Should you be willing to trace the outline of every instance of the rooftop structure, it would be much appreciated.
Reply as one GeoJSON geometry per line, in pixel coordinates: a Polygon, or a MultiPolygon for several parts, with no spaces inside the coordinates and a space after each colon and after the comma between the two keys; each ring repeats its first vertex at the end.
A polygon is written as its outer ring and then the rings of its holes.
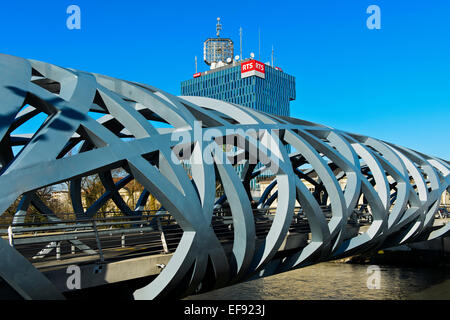
{"type": "Polygon", "coordinates": [[[213,69],[231,63],[233,59],[234,49],[233,40],[226,38],[220,38],[220,31],[222,28],[220,22],[220,18],[217,18],[216,33],[217,38],[208,38],[204,43],[204,62],[208,65],[213,69]]]}
{"type": "Polygon", "coordinates": [[[249,58],[242,58],[242,28],[240,28],[241,42],[241,56],[233,56],[233,40],[226,38],[220,38],[221,25],[219,17],[216,29],[216,38],[208,38],[204,43],[204,61],[211,68],[202,72],[196,72],[191,79],[181,82],[181,96],[200,96],[212,98],[249,107],[256,110],[277,115],[290,116],[290,101],[296,100],[295,83],[295,77],[285,72],[280,68],[273,65],[273,48],[272,52],[272,62],[263,63],[254,59],[255,54],[251,53],[249,58]]]}

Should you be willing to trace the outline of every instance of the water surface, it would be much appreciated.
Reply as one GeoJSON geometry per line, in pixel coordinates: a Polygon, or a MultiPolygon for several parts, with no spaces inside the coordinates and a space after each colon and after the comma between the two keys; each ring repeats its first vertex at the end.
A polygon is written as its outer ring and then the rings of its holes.
{"type": "Polygon", "coordinates": [[[250,281],[199,295],[191,296],[185,298],[191,300],[199,299],[212,300],[318,300],[324,299],[331,300],[353,300],[357,299],[370,300],[398,300],[421,299],[450,299],[450,268],[439,267],[433,268],[379,266],[380,273],[379,289],[368,289],[367,283],[368,279],[373,273],[368,273],[368,265],[350,264],[334,262],[326,262],[268,277],[250,281]]]}

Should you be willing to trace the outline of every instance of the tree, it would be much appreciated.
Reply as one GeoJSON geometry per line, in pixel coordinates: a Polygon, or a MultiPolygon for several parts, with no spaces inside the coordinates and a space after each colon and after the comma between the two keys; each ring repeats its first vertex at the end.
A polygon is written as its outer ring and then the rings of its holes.
{"type": "MultiPolygon", "coordinates": [[[[91,207],[106,191],[98,175],[97,174],[81,178],[81,187],[82,197],[84,201],[83,206],[87,208],[91,207]]],[[[102,205],[99,211],[104,211],[102,212],[110,211],[114,209],[109,202],[112,200],[108,200],[104,205],[102,205]]]]}

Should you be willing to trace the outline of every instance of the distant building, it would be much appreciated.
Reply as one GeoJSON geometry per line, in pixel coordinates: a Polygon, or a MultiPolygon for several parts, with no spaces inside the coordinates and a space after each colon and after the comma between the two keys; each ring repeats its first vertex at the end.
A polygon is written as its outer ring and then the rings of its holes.
{"type": "MultiPolygon", "coordinates": [[[[286,73],[281,68],[273,66],[273,49],[272,53],[272,62],[263,63],[254,59],[254,54],[251,54],[251,58],[244,59],[238,56],[234,56],[234,45],[232,40],[228,38],[220,38],[220,18],[218,18],[216,38],[208,38],[204,43],[204,61],[211,69],[203,72],[197,72],[197,67],[192,79],[181,81],[181,96],[199,96],[212,98],[248,107],[259,111],[282,116],[290,116],[290,102],[296,98],[295,83],[295,77],[286,73]]],[[[259,185],[253,180],[251,186],[253,190],[259,190],[259,185]]],[[[265,179],[271,176],[269,172],[258,177],[265,179]]],[[[242,166],[237,166],[238,173],[242,171],[242,166]]]]}
{"type": "Polygon", "coordinates": [[[188,80],[181,82],[181,96],[200,96],[212,98],[248,107],[260,111],[283,116],[290,116],[290,101],[295,100],[296,96],[295,87],[295,78],[281,70],[252,59],[248,59],[240,61],[234,61],[229,65],[224,66],[197,74],[193,79],[188,80]]]}
{"type": "MultiPolygon", "coordinates": [[[[274,66],[273,49],[272,50],[272,62],[263,63],[254,59],[253,52],[250,58],[245,59],[241,56],[234,56],[234,45],[232,40],[228,38],[220,38],[221,25],[220,18],[217,18],[216,32],[217,38],[208,38],[204,43],[204,61],[211,69],[203,72],[197,72],[197,59],[196,63],[196,72],[191,79],[181,82],[181,96],[203,96],[241,105],[260,111],[283,116],[290,116],[290,101],[296,100],[295,83],[295,77],[286,73],[280,68],[274,66]]],[[[242,37],[241,39],[241,52],[242,50],[242,37]]]]}

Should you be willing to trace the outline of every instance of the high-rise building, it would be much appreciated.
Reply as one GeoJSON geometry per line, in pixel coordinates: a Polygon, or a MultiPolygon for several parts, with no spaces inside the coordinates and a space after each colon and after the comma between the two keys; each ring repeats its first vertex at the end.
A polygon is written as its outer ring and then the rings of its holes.
{"type": "MultiPolygon", "coordinates": [[[[221,25],[220,18],[217,18],[216,38],[208,38],[204,43],[204,61],[211,69],[206,71],[197,72],[197,58],[196,60],[196,72],[190,80],[181,81],[181,96],[200,96],[212,98],[248,107],[263,112],[284,116],[290,116],[290,102],[296,98],[295,85],[295,77],[286,73],[280,68],[273,65],[273,48],[271,62],[263,63],[254,59],[254,54],[249,58],[244,59],[239,56],[234,56],[234,48],[233,41],[228,38],[220,38],[221,25]]],[[[251,184],[252,189],[258,189],[259,185],[255,180],[251,184]]],[[[239,164],[236,168],[239,175],[243,167],[239,164]]],[[[259,176],[263,178],[272,175],[268,173],[259,176]]],[[[242,28],[241,31],[241,49],[242,53],[242,28]]]]}
{"type": "Polygon", "coordinates": [[[295,100],[295,78],[277,68],[275,68],[252,59],[248,59],[240,61],[234,61],[232,64],[196,74],[194,78],[181,82],[181,96],[201,96],[208,97],[253,108],[253,109],[277,115],[290,116],[290,101],[295,100]],[[251,75],[245,75],[252,72],[255,67],[262,67],[262,72],[255,72],[251,75]],[[252,69],[246,72],[245,69],[252,69]]]}
{"type": "Polygon", "coordinates": [[[254,59],[254,55],[247,59],[237,56],[233,58],[233,43],[231,39],[220,37],[221,24],[218,17],[216,38],[208,38],[204,43],[204,62],[210,66],[210,70],[195,73],[192,79],[181,82],[181,96],[200,96],[213,98],[249,107],[260,111],[283,116],[290,116],[290,102],[296,98],[295,85],[295,77],[286,73],[278,67],[273,66],[273,50],[272,54],[272,63],[262,63],[254,59]]]}

